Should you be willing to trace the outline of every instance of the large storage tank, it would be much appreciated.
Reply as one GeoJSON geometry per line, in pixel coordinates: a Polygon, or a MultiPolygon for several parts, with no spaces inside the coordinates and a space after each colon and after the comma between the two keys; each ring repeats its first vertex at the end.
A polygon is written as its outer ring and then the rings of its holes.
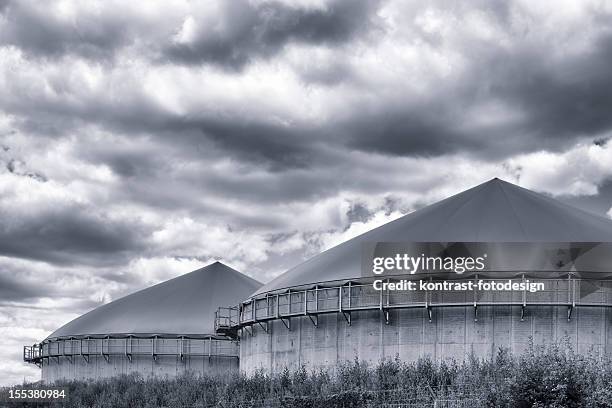
{"type": "MultiPolygon", "coordinates": [[[[612,242],[612,221],[577,209],[550,198],[500,180],[495,179],[447,199],[414,212],[335,247],[290,270],[257,290],[237,308],[221,311],[220,331],[235,332],[240,338],[240,367],[247,373],[260,368],[274,372],[286,367],[309,366],[335,366],[337,362],[356,358],[373,362],[398,356],[404,360],[415,360],[422,356],[462,359],[468,354],[489,357],[503,346],[517,352],[523,351],[531,341],[538,344],[567,339],[580,352],[608,353],[612,352],[612,282],[608,280],[612,269],[610,246],[597,243],[612,242]],[[545,282],[546,290],[533,293],[526,290],[503,292],[467,291],[463,292],[377,291],[372,287],[373,278],[362,275],[363,245],[378,242],[424,242],[481,244],[496,252],[488,256],[496,265],[478,276],[472,273],[446,275],[445,279],[464,281],[486,278],[506,278],[515,283],[530,279],[545,282]],[[589,265],[579,265],[580,254],[595,253],[589,265]]],[[[418,274],[409,279],[423,279],[418,274]]]]}
{"type": "Polygon", "coordinates": [[[59,379],[94,379],[136,372],[146,376],[175,376],[186,372],[199,373],[221,372],[238,369],[239,348],[236,341],[214,334],[214,314],[219,306],[238,302],[260,287],[260,283],[221,263],[217,262],[205,267],[124,297],[99,307],[61,327],[39,344],[24,347],[24,360],[41,366],[43,382],[53,382],[59,379]]]}

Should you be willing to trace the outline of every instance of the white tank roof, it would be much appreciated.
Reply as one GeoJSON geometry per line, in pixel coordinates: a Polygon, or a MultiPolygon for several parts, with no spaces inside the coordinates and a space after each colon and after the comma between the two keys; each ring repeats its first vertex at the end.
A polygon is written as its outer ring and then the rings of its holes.
{"type": "Polygon", "coordinates": [[[291,269],[260,288],[253,295],[281,289],[330,281],[343,281],[360,276],[362,243],[367,242],[612,242],[612,220],[586,212],[546,196],[495,178],[482,184],[416,211],[352,239],[326,251],[291,269]]]}
{"type": "Polygon", "coordinates": [[[214,333],[214,314],[219,306],[235,305],[261,286],[261,283],[219,262],[216,262],[205,267],[129,295],[99,307],[68,323],[51,334],[48,338],[87,335],[138,334],[142,335],[157,334],[199,335],[214,333]]]}

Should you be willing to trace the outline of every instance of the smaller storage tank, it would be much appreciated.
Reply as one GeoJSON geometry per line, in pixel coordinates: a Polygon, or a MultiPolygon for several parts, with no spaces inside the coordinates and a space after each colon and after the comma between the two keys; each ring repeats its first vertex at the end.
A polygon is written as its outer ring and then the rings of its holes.
{"type": "Polygon", "coordinates": [[[99,307],[61,327],[39,344],[24,347],[24,361],[36,364],[42,368],[42,379],[46,382],[53,382],[60,379],[95,379],[136,372],[145,376],[175,376],[186,372],[199,373],[222,372],[238,369],[239,346],[235,340],[214,334],[215,311],[220,306],[239,302],[259,288],[260,283],[219,262],[132,294],[99,307]]]}

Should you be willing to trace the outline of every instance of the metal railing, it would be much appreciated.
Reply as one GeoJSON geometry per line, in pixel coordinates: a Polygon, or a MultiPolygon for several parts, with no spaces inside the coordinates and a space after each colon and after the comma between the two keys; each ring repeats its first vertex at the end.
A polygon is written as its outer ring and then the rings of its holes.
{"type": "Polygon", "coordinates": [[[112,336],[85,336],[49,339],[31,346],[24,346],[24,361],[30,363],[41,365],[45,359],[56,359],[65,358],[72,362],[73,358],[82,358],[88,363],[91,356],[101,356],[108,362],[112,356],[122,356],[131,361],[135,356],[148,356],[155,360],[160,357],[167,356],[178,356],[181,360],[187,357],[218,357],[239,358],[239,345],[237,341],[210,336],[204,337],[191,337],[187,336],[171,337],[166,337],[162,335],[146,336],[129,335],[125,336],[112,336]]]}
{"type": "Polygon", "coordinates": [[[219,307],[215,313],[215,317],[214,324],[215,333],[219,334],[228,335],[232,336],[232,328],[239,319],[239,309],[238,305],[233,307],[219,307]]]}
{"type": "MultiPolygon", "coordinates": [[[[577,306],[612,306],[612,280],[604,280],[577,278],[569,274],[563,277],[551,278],[530,278],[530,283],[539,282],[544,283],[544,290],[532,292],[527,289],[503,291],[482,290],[476,285],[480,281],[487,283],[496,282],[527,283],[528,279],[524,275],[512,278],[481,279],[477,276],[448,282],[474,282],[473,289],[457,291],[453,290],[402,290],[377,290],[373,287],[371,278],[356,279],[342,284],[327,285],[321,284],[311,288],[297,288],[260,294],[234,307],[219,308],[216,314],[215,327],[218,333],[234,333],[241,328],[274,320],[283,320],[287,328],[291,317],[308,316],[317,326],[317,315],[328,313],[343,313],[350,325],[350,313],[354,311],[373,310],[384,311],[383,315],[388,321],[390,309],[424,308],[430,310],[435,307],[468,306],[474,307],[476,313],[478,306],[498,305],[514,305],[522,307],[522,312],[530,305],[556,305],[568,307],[568,318],[571,318],[572,309],[577,306]]],[[[397,282],[398,279],[387,278],[383,282],[397,282]]],[[[427,282],[442,282],[429,278],[427,282]]]]}
{"type": "Polygon", "coordinates": [[[42,352],[41,347],[39,344],[35,344],[31,346],[24,346],[23,355],[23,360],[26,362],[30,363],[39,364],[41,357],[42,352]]]}

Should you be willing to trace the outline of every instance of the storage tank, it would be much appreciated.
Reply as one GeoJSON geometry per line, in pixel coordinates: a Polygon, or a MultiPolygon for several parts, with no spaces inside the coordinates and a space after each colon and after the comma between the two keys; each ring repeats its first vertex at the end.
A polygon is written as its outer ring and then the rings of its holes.
{"type": "Polygon", "coordinates": [[[427,355],[437,360],[451,358],[461,360],[471,354],[489,358],[502,346],[520,354],[530,343],[541,344],[567,339],[578,352],[610,353],[612,342],[612,283],[609,279],[611,267],[612,220],[585,212],[548,197],[497,179],[492,180],[409,214],[330,249],[291,269],[257,290],[237,307],[219,310],[218,332],[233,334],[240,338],[240,368],[249,374],[260,368],[272,372],[304,365],[308,367],[334,367],[338,362],[357,358],[375,363],[382,359],[396,357],[410,362],[427,355]],[[458,248],[462,251],[489,251],[484,270],[441,274],[435,271],[421,271],[413,275],[381,275],[382,282],[397,282],[401,279],[462,282],[503,280],[513,284],[530,281],[545,283],[545,289],[532,292],[527,289],[496,292],[476,289],[461,291],[408,291],[374,290],[374,277],[363,273],[364,253],[382,243],[419,243],[415,248],[439,246],[439,253],[451,253],[458,248]]]}
{"type": "Polygon", "coordinates": [[[24,360],[41,366],[43,382],[53,382],[59,379],[95,379],[136,372],[145,376],[176,376],[190,371],[195,374],[238,370],[239,347],[237,341],[214,334],[214,314],[219,306],[239,302],[262,285],[258,282],[217,261],[205,267],[129,295],[99,307],[68,323],[54,332],[39,344],[24,347],[24,360]]]}

